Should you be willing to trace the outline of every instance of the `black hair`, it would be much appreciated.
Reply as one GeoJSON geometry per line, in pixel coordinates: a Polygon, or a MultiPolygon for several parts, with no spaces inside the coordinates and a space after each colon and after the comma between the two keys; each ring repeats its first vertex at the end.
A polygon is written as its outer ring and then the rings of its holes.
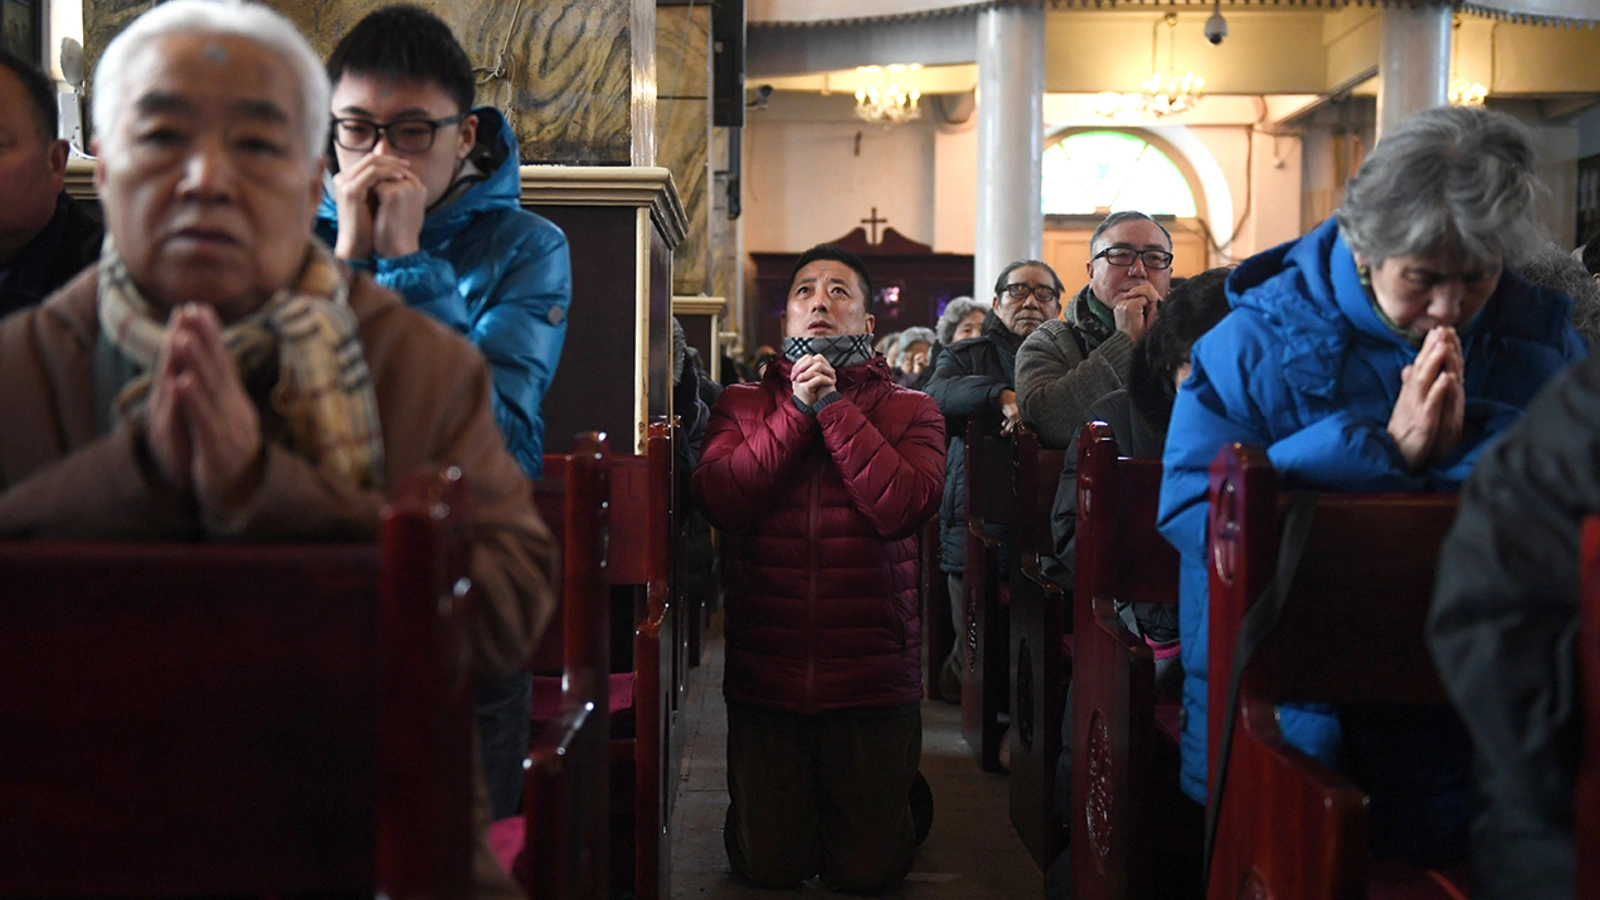
{"type": "Polygon", "coordinates": [[[49,142],[56,138],[58,127],[58,114],[55,95],[56,91],[53,81],[35,65],[10,51],[0,47],[0,67],[13,73],[19,80],[32,107],[36,126],[42,141],[49,142]]]}
{"type": "Polygon", "coordinates": [[[1008,276],[1017,269],[1026,266],[1035,266],[1045,269],[1050,275],[1058,294],[1063,293],[1064,289],[1062,282],[1052,267],[1043,261],[1032,259],[1024,259],[1014,261],[1006,266],[1000,273],[995,283],[994,296],[999,297],[1006,289],[1008,276]]]}
{"type": "Polygon", "coordinates": [[[1169,251],[1173,244],[1170,232],[1166,227],[1147,214],[1132,210],[1124,210],[1109,214],[1096,228],[1092,234],[1089,245],[1092,251],[1104,232],[1115,226],[1124,222],[1137,220],[1150,222],[1158,227],[1167,238],[1168,247],[1169,251]]]}
{"type": "Polygon", "coordinates": [[[1231,311],[1224,285],[1232,270],[1231,266],[1208,270],[1187,279],[1160,304],[1158,317],[1134,348],[1128,384],[1133,406],[1153,430],[1164,434],[1170,417],[1177,390],[1173,380],[1179,368],[1189,360],[1192,345],[1231,311]]]}
{"type": "Polygon", "coordinates": [[[790,287],[792,291],[795,278],[806,265],[819,260],[835,261],[843,264],[850,268],[857,274],[863,294],[864,304],[870,309],[874,296],[870,276],[864,262],[856,255],[836,244],[819,244],[804,252],[795,263],[790,275],[790,287]]]}
{"type": "Polygon", "coordinates": [[[1596,232],[1584,245],[1581,254],[1581,261],[1590,275],[1600,274],[1600,232],[1596,232]]]}
{"type": "Polygon", "coordinates": [[[331,82],[336,85],[346,73],[418,83],[435,82],[456,102],[459,113],[471,111],[475,94],[475,78],[470,60],[448,26],[432,13],[412,5],[396,5],[377,10],[364,18],[340,40],[327,62],[327,70],[331,82]]]}

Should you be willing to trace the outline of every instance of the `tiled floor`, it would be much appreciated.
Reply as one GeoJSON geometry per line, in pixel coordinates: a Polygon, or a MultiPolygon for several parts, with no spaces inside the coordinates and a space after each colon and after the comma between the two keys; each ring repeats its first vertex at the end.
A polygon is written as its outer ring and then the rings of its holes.
{"type": "MultiPolygon", "coordinates": [[[[981,898],[1042,898],[1042,876],[1009,822],[1007,782],[1004,777],[981,773],[959,733],[959,708],[935,702],[923,704],[923,770],[935,797],[935,822],[906,883],[887,897],[911,900],[977,900],[981,898]]],[[[681,776],[683,780],[672,822],[674,838],[671,895],[674,900],[701,900],[705,898],[786,898],[798,893],[752,889],[730,873],[723,845],[723,818],[727,807],[725,750],[726,722],[722,693],[723,649],[720,637],[708,641],[703,665],[690,671],[687,704],[689,719],[681,776]]]]}

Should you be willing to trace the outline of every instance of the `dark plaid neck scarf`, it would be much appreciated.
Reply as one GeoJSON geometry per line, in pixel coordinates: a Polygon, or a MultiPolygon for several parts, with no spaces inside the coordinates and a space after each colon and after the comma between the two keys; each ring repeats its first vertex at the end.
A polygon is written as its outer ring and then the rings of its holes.
{"type": "Polygon", "coordinates": [[[873,335],[868,334],[807,337],[785,337],[782,342],[782,352],[789,362],[794,363],[806,355],[820,354],[836,370],[865,363],[873,357],[873,335]]]}

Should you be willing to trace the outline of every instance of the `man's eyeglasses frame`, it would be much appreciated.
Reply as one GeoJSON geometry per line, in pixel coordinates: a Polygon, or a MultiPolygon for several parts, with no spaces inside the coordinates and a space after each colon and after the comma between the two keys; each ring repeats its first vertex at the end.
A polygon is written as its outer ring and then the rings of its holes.
{"type": "Polygon", "coordinates": [[[1141,250],[1131,247],[1111,246],[1093,255],[1090,261],[1104,258],[1110,266],[1131,267],[1136,259],[1140,260],[1147,270],[1164,270],[1170,268],[1174,259],[1173,254],[1167,251],[1153,248],[1141,250]],[[1127,254],[1124,260],[1114,259],[1112,254],[1127,254]]]}
{"type": "Polygon", "coordinates": [[[452,116],[436,120],[416,118],[406,118],[384,123],[379,123],[357,117],[332,118],[331,133],[334,143],[341,148],[351,152],[369,152],[376,148],[380,140],[387,139],[391,147],[398,152],[419,154],[428,152],[434,147],[439,129],[462,122],[471,113],[463,112],[452,116]],[[395,127],[429,125],[428,139],[425,146],[404,146],[395,140],[395,127]],[[341,128],[349,123],[373,130],[372,141],[364,146],[350,146],[341,139],[341,128]]]}

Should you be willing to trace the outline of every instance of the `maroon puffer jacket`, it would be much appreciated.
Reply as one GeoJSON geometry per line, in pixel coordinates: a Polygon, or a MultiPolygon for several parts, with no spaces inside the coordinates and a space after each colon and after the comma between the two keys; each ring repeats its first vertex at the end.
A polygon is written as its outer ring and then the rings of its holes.
{"type": "Polygon", "coordinates": [[[726,669],[724,689],[727,700],[809,714],[838,709],[900,706],[919,702],[921,692],[916,532],[937,509],[943,486],[945,437],[942,414],[929,396],[895,386],[881,356],[837,373],[840,399],[810,417],[793,404],[788,361],[776,361],[761,384],[730,386],[715,403],[692,488],[696,501],[727,539],[731,580],[726,605],[726,669]]]}

